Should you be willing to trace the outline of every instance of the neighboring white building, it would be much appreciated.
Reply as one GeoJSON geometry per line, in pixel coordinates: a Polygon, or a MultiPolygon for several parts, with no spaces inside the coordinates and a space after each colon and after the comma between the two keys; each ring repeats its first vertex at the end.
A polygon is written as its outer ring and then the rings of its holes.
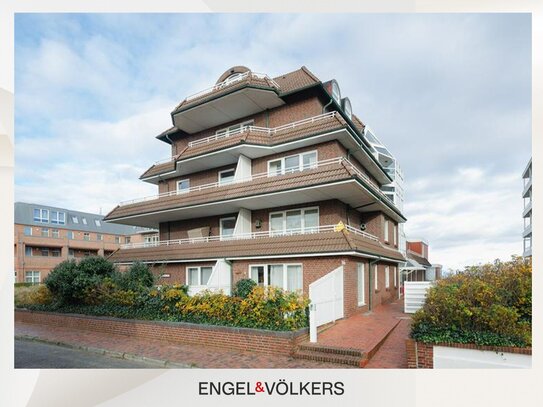
{"type": "Polygon", "coordinates": [[[522,196],[524,201],[523,217],[524,219],[523,242],[523,257],[532,257],[532,160],[531,158],[522,174],[524,185],[522,196]]]}
{"type": "MultiPolygon", "coordinates": [[[[392,183],[382,186],[381,189],[386,196],[395,204],[398,209],[403,212],[404,200],[404,174],[397,160],[384,144],[380,140],[370,128],[366,125],[364,132],[366,139],[370,144],[373,149],[373,153],[385,170],[389,176],[393,179],[392,183]]],[[[406,236],[404,230],[404,225],[400,223],[398,236],[399,240],[399,249],[405,256],[406,252],[406,236]]]]}

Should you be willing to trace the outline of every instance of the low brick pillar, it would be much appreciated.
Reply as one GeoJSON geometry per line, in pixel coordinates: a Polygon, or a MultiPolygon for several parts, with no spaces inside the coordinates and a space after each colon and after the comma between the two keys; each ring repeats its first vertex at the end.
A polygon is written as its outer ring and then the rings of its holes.
{"type": "Polygon", "coordinates": [[[407,339],[406,344],[407,360],[408,368],[433,368],[433,344],[428,344],[416,341],[412,339],[407,339]]]}

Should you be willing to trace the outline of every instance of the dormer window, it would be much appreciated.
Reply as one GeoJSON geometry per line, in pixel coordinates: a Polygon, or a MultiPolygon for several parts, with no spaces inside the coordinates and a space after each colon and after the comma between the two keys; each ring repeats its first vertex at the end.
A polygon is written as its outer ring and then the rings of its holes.
{"type": "Polygon", "coordinates": [[[49,221],[49,211],[46,209],[34,209],[33,215],[33,219],[35,222],[44,223],[48,223],[49,221]]]}
{"type": "Polygon", "coordinates": [[[51,223],[53,224],[57,224],[64,225],[65,223],[65,213],[63,212],[55,211],[51,211],[51,223]]]}
{"type": "Polygon", "coordinates": [[[341,94],[339,86],[336,81],[332,81],[331,88],[332,92],[332,96],[336,103],[340,104],[341,94]]]}

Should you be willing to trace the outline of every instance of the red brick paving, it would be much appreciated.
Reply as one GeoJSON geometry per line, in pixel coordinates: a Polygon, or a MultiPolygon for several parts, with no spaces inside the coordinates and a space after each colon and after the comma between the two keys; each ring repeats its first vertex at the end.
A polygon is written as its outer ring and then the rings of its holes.
{"type": "Polygon", "coordinates": [[[171,362],[191,365],[202,368],[348,368],[344,365],[298,359],[282,356],[261,355],[253,352],[240,352],[202,346],[173,344],[156,340],[144,340],[122,335],[115,335],[65,328],[34,324],[16,323],[15,328],[15,335],[26,335],[40,338],[44,340],[97,348],[118,352],[134,354],[155,359],[167,360],[171,362]]]}
{"type": "Polygon", "coordinates": [[[374,356],[369,361],[365,368],[407,368],[407,357],[405,341],[409,335],[411,320],[401,320],[399,324],[385,341],[374,356]]]}

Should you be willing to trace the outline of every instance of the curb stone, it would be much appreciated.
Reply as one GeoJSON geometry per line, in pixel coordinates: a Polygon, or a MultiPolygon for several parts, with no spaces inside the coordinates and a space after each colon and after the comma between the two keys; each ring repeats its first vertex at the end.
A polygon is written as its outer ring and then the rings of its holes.
{"type": "Polygon", "coordinates": [[[135,354],[119,352],[120,351],[112,351],[104,349],[80,345],[73,345],[75,344],[65,342],[45,339],[36,336],[28,335],[15,335],[14,339],[26,340],[65,347],[65,348],[81,350],[88,352],[121,359],[151,363],[157,364],[165,368],[194,368],[198,366],[191,364],[186,364],[174,362],[167,360],[155,359],[135,354]]]}

